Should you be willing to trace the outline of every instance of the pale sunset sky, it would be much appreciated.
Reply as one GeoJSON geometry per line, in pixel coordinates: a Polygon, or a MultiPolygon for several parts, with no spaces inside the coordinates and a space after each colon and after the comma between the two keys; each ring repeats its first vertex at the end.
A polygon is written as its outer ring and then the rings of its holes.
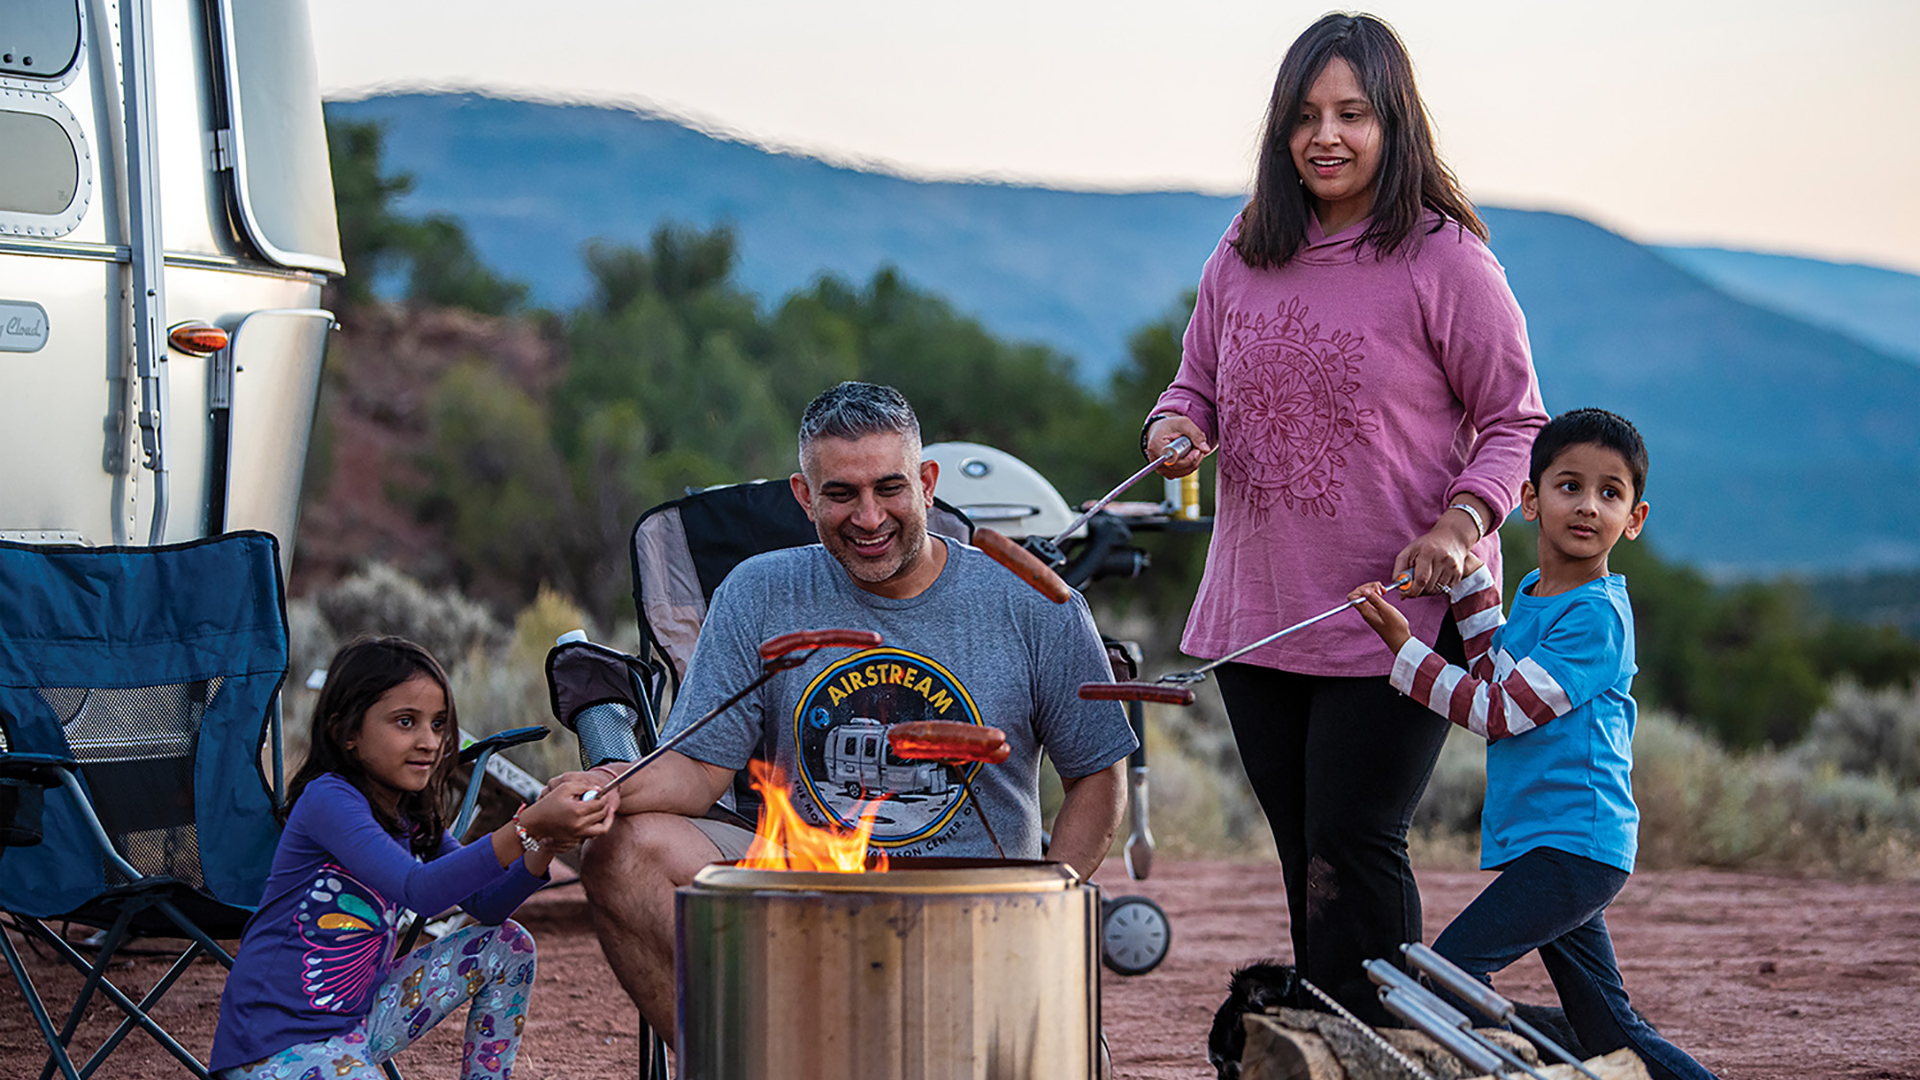
{"type": "MultiPolygon", "coordinates": [[[[557,0],[534,6],[519,0],[316,0],[311,4],[322,87],[331,99],[386,89],[443,87],[651,108],[745,140],[924,178],[988,178],[1097,190],[1245,191],[1259,125],[1284,48],[1327,7],[1280,0],[970,0],[965,4],[883,0],[678,0],[557,0]]],[[[1383,0],[1366,8],[1394,25],[1408,45],[1446,157],[1478,203],[1576,213],[1643,242],[1714,245],[1920,270],[1920,0],[1612,0],[1604,4],[1532,0],[1383,0]]]]}

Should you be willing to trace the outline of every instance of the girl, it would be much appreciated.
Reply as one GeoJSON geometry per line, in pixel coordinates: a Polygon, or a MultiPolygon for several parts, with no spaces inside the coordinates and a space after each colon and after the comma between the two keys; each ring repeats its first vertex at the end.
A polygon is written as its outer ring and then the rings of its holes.
{"type": "Polygon", "coordinates": [[[457,723],[446,674],[426,650],[401,638],[354,641],[336,653],[314,711],[311,751],[289,786],[287,825],[275,855],[263,903],[247,927],[221,1001],[210,1067],[225,1080],[380,1080],[380,1066],[465,1001],[471,1000],[462,1063],[462,1080],[506,1078],[511,1072],[533,983],[536,952],[529,934],[506,917],[544,883],[553,856],[605,831],[617,806],[616,792],[583,804],[584,778],[557,784],[484,840],[463,847],[445,830],[444,803],[456,755],[457,723]],[[394,960],[395,930],[402,907],[429,915],[457,903],[480,921],[394,960]]]}
{"type": "MultiPolygon", "coordinates": [[[[1286,52],[1270,100],[1253,194],[1205,265],[1178,373],[1145,423],[1141,445],[1151,458],[1182,434],[1196,447],[1161,470],[1168,477],[1192,473],[1206,452],[1219,448],[1216,518],[1207,564],[1181,648],[1192,657],[1218,657],[1337,603],[1347,583],[1412,571],[1411,595],[1427,597],[1460,580],[1471,550],[1498,567],[1498,542],[1489,534],[1514,506],[1533,434],[1544,419],[1521,313],[1484,239],[1488,232],[1437,153],[1406,50],[1391,29],[1372,16],[1331,14],[1311,26],[1286,52]]],[[[1288,897],[1295,962],[1300,974],[1376,1025],[1390,1023],[1360,965],[1421,936],[1421,907],[1405,849],[1407,827],[1446,734],[1446,723],[1388,686],[1389,662],[1357,619],[1289,637],[1216,672],[1242,761],[1274,834],[1288,897]]],[[[1422,598],[1407,605],[1419,633],[1459,655],[1444,599],[1422,598]]]]}

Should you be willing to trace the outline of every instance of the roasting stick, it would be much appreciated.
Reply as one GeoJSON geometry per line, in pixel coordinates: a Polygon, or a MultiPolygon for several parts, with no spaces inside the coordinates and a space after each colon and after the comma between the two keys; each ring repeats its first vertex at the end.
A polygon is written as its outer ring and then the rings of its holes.
{"type": "Polygon", "coordinates": [[[1021,544],[990,528],[975,529],[972,543],[1056,603],[1064,603],[1073,592],[1053,568],[1066,561],[1058,545],[1129,488],[1149,474],[1192,448],[1192,442],[1181,435],[1168,445],[1159,456],[1092,504],[1060,533],[1048,540],[1030,536],[1021,544]]]}
{"type": "Polygon", "coordinates": [[[1010,748],[1001,729],[951,721],[921,721],[893,725],[887,734],[891,751],[901,759],[937,762],[955,767],[959,773],[962,784],[999,858],[1004,861],[1007,857],[992,827],[984,806],[971,786],[969,772],[964,766],[969,763],[996,764],[1004,762],[1010,757],[1010,748]]]}
{"type": "Polygon", "coordinates": [[[1176,438],[1165,447],[1160,455],[1088,507],[1084,512],[1057,535],[1045,542],[1057,550],[1057,546],[1064,541],[1127,490],[1151,473],[1170,462],[1193,447],[1190,439],[1184,435],[1176,438]]]}
{"type": "MultiPolygon", "coordinates": [[[[1183,705],[1193,704],[1194,696],[1188,685],[1202,681],[1212,670],[1308,626],[1315,624],[1358,605],[1362,601],[1350,600],[1270,635],[1192,670],[1165,674],[1150,682],[1093,682],[1082,684],[1078,692],[1081,698],[1087,700],[1141,700],[1183,705]]],[[[1395,577],[1388,587],[1404,590],[1412,581],[1412,571],[1408,570],[1395,577]]]]}
{"type": "Polygon", "coordinates": [[[870,631],[839,629],[798,630],[762,642],[757,650],[763,661],[762,674],[747,686],[657,746],[655,750],[635,762],[610,782],[598,788],[590,789],[580,797],[583,802],[595,801],[604,791],[617,787],[669,751],[675,749],[700,729],[770,680],[776,673],[801,665],[822,647],[840,647],[870,648],[882,644],[881,635],[870,631]]]}
{"type": "MultiPolygon", "coordinates": [[[[1306,627],[1332,617],[1358,605],[1362,601],[1350,600],[1343,602],[1337,606],[1272,634],[1191,671],[1164,676],[1156,681],[1199,682],[1210,671],[1306,627]]],[[[1390,582],[1389,587],[1404,591],[1412,579],[1412,570],[1406,570],[1390,582]]]]}

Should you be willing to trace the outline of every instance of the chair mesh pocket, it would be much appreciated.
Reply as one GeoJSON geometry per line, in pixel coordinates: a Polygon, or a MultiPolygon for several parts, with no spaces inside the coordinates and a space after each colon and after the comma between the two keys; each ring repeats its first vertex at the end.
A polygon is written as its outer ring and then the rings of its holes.
{"type": "Polygon", "coordinates": [[[59,715],[71,753],[79,764],[103,827],[122,856],[143,874],[170,876],[197,887],[203,884],[195,818],[194,765],[201,720],[223,686],[223,678],[195,682],[131,688],[43,688],[40,695],[59,715]]]}

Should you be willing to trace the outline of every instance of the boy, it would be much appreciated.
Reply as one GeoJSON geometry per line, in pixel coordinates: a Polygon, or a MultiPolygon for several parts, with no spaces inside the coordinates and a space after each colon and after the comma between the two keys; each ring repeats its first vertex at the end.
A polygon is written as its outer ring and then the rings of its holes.
{"type": "Polygon", "coordinates": [[[1395,653],[1391,685],[1488,741],[1486,794],[1482,825],[1482,867],[1501,873],[1438,937],[1435,951],[1482,980],[1538,948],[1575,1034],[1591,1054],[1629,1046],[1645,1061],[1653,1078],[1712,1079],[1713,1074],[1661,1037],[1629,1007],[1602,913],[1634,868],[1638,817],[1629,782],[1636,705],[1628,690],[1636,670],[1633,622],[1624,577],[1608,573],[1608,555],[1618,541],[1638,537],[1649,509],[1642,495],[1648,462],[1641,436],[1628,421],[1602,409],[1580,409],[1550,420],[1536,436],[1520,501],[1524,517],[1539,524],[1539,568],[1521,582],[1510,619],[1502,622],[1499,585],[1477,558],[1468,562],[1468,577],[1450,592],[1453,614],[1465,642],[1468,668],[1453,667],[1411,635],[1406,618],[1384,601],[1381,583],[1364,585],[1352,593],[1365,620],[1395,653]]]}

